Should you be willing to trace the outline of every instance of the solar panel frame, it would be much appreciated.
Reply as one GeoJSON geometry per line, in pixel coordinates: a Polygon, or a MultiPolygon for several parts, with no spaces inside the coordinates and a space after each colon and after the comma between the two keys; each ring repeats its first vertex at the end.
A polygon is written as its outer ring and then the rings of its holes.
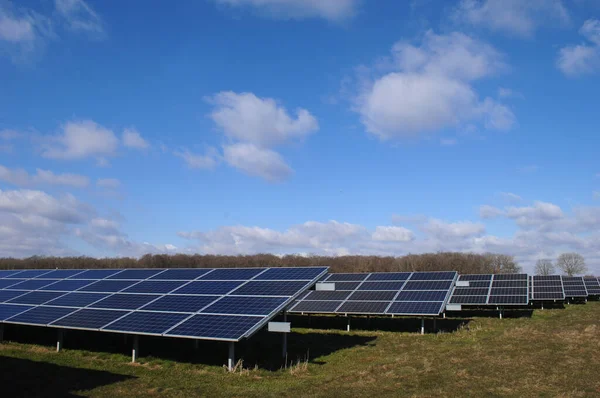
{"type": "Polygon", "coordinates": [[[595,277],[584,277],[584,280],[585,286],[589,296],[595,296],[600,295],[600,281],[595,277]]]}
{"type": "Polygon", "coordinates": [[[531,279],[531,301],[562,301],[566,299],[562,279],[560,275],[551,275],[545,276],[537,275],[533,275],[531,279]]]}
{"type": "Polygon", "coordinates": [[[516,274],[465,274],[459,276],[459,281],[469,281],[469,287],[457,286],[454,287],[450,301],[451,304],[459,304],[467,306],[485,307],[488,306],[523,306],[528,304],[530,292],[529,287],[529,277],[527,274],[520,273],[516,274]],[[482,297],[486,297],[485,302],[482,302],[482,297]]]}

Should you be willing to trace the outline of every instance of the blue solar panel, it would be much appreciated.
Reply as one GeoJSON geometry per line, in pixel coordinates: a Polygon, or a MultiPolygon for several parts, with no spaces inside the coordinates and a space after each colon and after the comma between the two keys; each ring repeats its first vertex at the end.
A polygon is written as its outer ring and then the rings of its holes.
{"type": "Polygon", "coordinates": [[[294,306],[290,310],[290,312],[296,312],[319,313],[334,313],[337,308],[344,302],[342,301],[300,301],[294,306]]]}
{"type": "Polygon", "coordinates": [[[444,301],[449,291],[401,291],[396,298],[395,301],[444,301]]]}
{"type": "Polygon", "coordinates": [[[131,293],[146,293],[165,294],[170,292],[174,290],[187,283],[186,281],[143,281],[124,290],[124,292],[131,293]]]}
{"type": "Polygon", "coordinates": [[[24,270],[15,274],[9,275],[5,278],[12,278],[23,279],[34,278],[41,275],[46,274],[52,271],[53,270],[24,270]]]}
{"type": "Polygon", "coordinates": [[[54,292],[50,292],[34,291],[15,298],[9,301],[9,303],[22,304],[27,304],[38,305],[43,304],[60,296],[65,293],[54,292]]]}
{"type": "Polygon", "coordinates": [[[93,329],[99,329],[130,312],[126,311],[108,310],[86,309],[82,309],[52,323],[52,325],[74,328],[93,329]]]}
{"type": "Polygon", "coordinates": [[[173,294],[215,294],[222,295],[228,293],[242,284],[244,282],[236,281],[194,281],[173,292],[173,294]]]}
{"type": "Polygon", "coordinates": [[[159,334],[163,333],[178,323],[191,316],[187,314],[164,313],[138,311],[130,314],[105,327],[104,330],[134,333],[159,334]]]}
{"type": "MultiPolygon", "coordinates": [[[[361,282],[330,282],[336,284],[335,285],[335,290],[338,291],[352,291],[356,289],[360,284],[361,282]]],[[[326,283],[331,283],[329,282],[331,281],[326,281],[326,283]]]]}
{"type": "Polygon", "coordinates": [[[307,295],[303,299],[310,300],[336,301],[339,300],[346,300],[352,292],[346,291],[309,291],[307,295]]]}
{"type": "Polygon", "coordinates": [[[122,272],[112,275],[106,279],[113,280],[126,279],[137,280],[146,279],[156,275],[165,270],[161,269],[154,269],[150,270],[146,269],[129,269],[122,272]]]}
{"type": "Polygon", "coordinates": [[[117,309],[130,310],[134,310],[139,308],[160,297],[159,295],[139,294],[113,294],[102,300],[88,306],[91,308],[117,309]]]}
{"type": "Polygon", "coordinates": [[[453,283],[453,281],[411,281],[407,282],[403,290],[449,290],[453,283]]]}
{"type": "Polygon", "coordinates": [[[75,292],[64,295],[46,303],[47,305],[69,307],[85,307],[108,296],[108,294],[96,293],[79,293],[75,292]]]}
{"type": "Polygon", "coordinates": [[[0,302],[3,302],[8,301],[16,297],[27,293],[28,292],[21,291],[1,290],[0,291],[0,302]]]}
{"type": "Polygon", "coordinates": [[[192,317],[180,325],[164,334],[168,336],[175,336],[204,338],[228,340],[238,340],[243,337],[248,331],[261,322],[265,318],[259,317],[224,315],[211,315],[199,314],[192,317]]]}
{"type": "Polygon", "coordinates": [[[138,282],[134,281],[107,280],[101,280],[89,285],[82,288],[78,291],[99,292],[118,292],[138,282]]]}
{"type": "Polygon", "coordinates": [[[278,296],[292,296],[308,283],[305,281],[250,281],[232,292],[231,295],[255,295],[278,296]]]}
{"type": "Polygon", "coordinates": [[[394,299],[398,292],[396,291],[356,291],[350,296],[349,300],[360,301],[390,301],[394,299]]]}
{"type": "Polygon", "coordinates": [[[265,268],[248,268],[246,269],[217,269],[199,278],[201,280],[246,280],[250,279],[254,277],[265,270],[265,268]]]}
{"type": "Polygon", "coordinates": [[[330,274],[329,278],[326,279],[327,282],[348,282],[353,281],[351,282],[357,281],[359,282],[364,280],[370,275],[368,274],[353,273],[351,274],[330,274]]]}
{"type": "Polygon", "coordinates": [[[15,323],[20,323],[42,325],[46,325],[77,310],[75,308],[55,307],[39,306],[33,308],[28,311],[15,316],[5,321],[15,323]]]}
{"type": "Polygon", "coordinates": [[[400,281],[388,282],[382,281],[384,282],[365,282],[361,284],[358,288],[358,290],[367,290],[371,291],[376,290],[382,290],[397,291],[402,288],[405,283],[404,281],[400,281]]]}
{"type": "Polygon", "coordinates": [[[14,274],[18,272],[20,272],[20,270],[0,270],[0,278],[3,278],[14,274]]]}
{"type": "Polygon", "coordinates": [[[72,280],[66,279],[68,280],[63,280],[43,287],[39,290],[58,291],[66,291],[64,292],[74,291],[91,284],[97,282],[93,280],[72,280]]]}
{"type": "Polygon", "coordinates": [[[37,277],[35,278],[54,279],[64,279],[75,275],[83,272],[85,270],[79,269],[75,270],[55,270],[37,277]]]}
{"type": "Polygon", "coordinates": [[[409,281],[419,281],[440,280],[452,280],[456,277],[457,273],[453,271],[446,272],[414,272],[411,277],[409,281]]]}
{"type": "Polygon", "coordinates": [[[358,313],[363,314],[376,313],[380,314],[384,313],[386,309],[389,306],[389,302],[377,301],[346,301],[342,306],[337,309],[336,313],[358,313]]]}
{"type": "Polygon", "coordinates": [[[178,312],[196,313],[222,296],[178,295],[167,295],[141,308],[142,310],[155,311],[178,312]]]}
{"type": "Polygon", "coordinates": [[[396,280],[401,281],[406,280],[410,277],[411,273],[409,272],[398,273],[394,272],[391,272],[387,273],[375,273],[370,275],[367,279],[367,281],[385,281],[396,280]]]}
{"type": "Polygon", "coordinates": [[[258,280],[312,280],[318,277],[323,272],[323,268],[310,268],[295,268],[291,269],[283,268],[273,268],[269,269],[254,279],[258,280]]]}
{"type": "Polygon", "coordinates": [[[466,275],[461,275],[459,276],[459,280],[464,281],[491,281],[493,275],[491,274],[464,274],[466,275]]]}
{"type": "Polygon", "coordinates": [[[37,280],[33,279],[31,280],[27,280],[23,282],[14,285],[10,287],[11,289],[20,290],[36,290],[53,283],[57,282],[57,280],[37,280]]]}
{"type": "Polygon", "coordinates": [[[439,315],[442,309],[443,302],[393,302],[389,308],[386,313],[391,314],[400,314],[423,315],[439,315]]]}
{"type": "Polygon", "coordinates": [[[151,280],[187,280],[185,281],[193,280],[203,275],[212,270],[213,269],[168,269],[167,271],[163,272],[152,277],[151,280]]]}
{"type": "Polygon", "coordinates": [[[0,321],[2,321],[23,312],[35,307],[24,305],[18,305],[4,304],[0,304],[0,321]]]}
{"type": "Polygon", "coordinates": [[[69,279],[85,279],[94,280],[103,279],[120,272],[123,270],[117,269],[98,269],[96,270],[87,270],[82,273],[71,276],[69,279]]]}
{"type": "Polygon", "coordinates": [[[288,300],[284,297],[224,297],[203,310],[202,313],[224,314],[247,315],[267,315],[274,311],[288,300]]]}
{"type": "Polygon", "coordinates": [[[26,280],[18,279],[0,279],[0,289],[5,288],[7,288],[11,286],[22,282],[26,280]]]}

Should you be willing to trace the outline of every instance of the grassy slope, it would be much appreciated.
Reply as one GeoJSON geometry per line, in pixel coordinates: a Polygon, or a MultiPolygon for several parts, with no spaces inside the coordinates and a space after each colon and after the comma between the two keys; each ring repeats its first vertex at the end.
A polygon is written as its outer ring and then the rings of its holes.
{"type": "MultiPolygon", "coordinates": [[[[4,387],[30,396],[53,393],[63,395],[69,393],[101,397],[118,396],[333,396],[351,395],[356,396],[518,396],[579,397],[600,395],[600,378],[597,371],[600,366],[600,301],[583,305],[572,305],[563,310],[535,311],[533,317],[515,319],[475,318],[468,327],[454,333],[422,336],[417,334],[371,331],[356,331],[348,334],[370,342],[333,352],[311,360],[307,365],[276,371],[252,369],[229,374],[221,367],[177,362],[163,359],[142,357],[139,364],[129,364],[125,355],[75,350],[66,350],[58,354],[50,347],[26,344],[6,343],[0,346],[0,381],[4,387]]],[[[299,329],[293,338],[296,342],[309,334],[325,334],[326,339],[343,338],[346,332],[299,329]]]]}

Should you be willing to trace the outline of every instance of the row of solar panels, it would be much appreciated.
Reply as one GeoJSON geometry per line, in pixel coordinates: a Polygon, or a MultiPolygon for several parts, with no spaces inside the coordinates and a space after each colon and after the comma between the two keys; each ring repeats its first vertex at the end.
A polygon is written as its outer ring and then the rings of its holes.
{"type": "Polygon", "coordinates": [[[0,322],[77,329],[109,331],[203,339],[237,341],[252,334],[266,324],[273,316],[287,307],[292,300],[312,285],[327,272],[327,267],[309,267],[303,268],[177,269],[152,269],[52,270],[0,271],[0,322]]]}
{"type": "Polygon", "coordinates": [[[408,272],[329,274],[326,267],[295,268],[182,269],[20,270],[0,271],[0,322],[193,338],[235,341],[251,335],[284,308],[293,313],[321,313],[437,316],[450,304],[473,305],[527,305],[530,300],[559,300],[600,294],[600,284],[597,278],[549,276],[529,276],[525,274],[475,275],[460,275],[455,272],[408,272]],[[307,290],[317,282],[329,290],[307,290]]]}

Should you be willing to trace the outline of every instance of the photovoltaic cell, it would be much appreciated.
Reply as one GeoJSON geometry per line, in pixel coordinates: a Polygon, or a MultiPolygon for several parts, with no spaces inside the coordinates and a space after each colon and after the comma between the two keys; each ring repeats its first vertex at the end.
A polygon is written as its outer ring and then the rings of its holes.
{"type": "Polygon", "coordinates": [[[201,313],[225,314],[242,315],[267,315],[274,311],[284,303],[287,301],[287,298],[281,297],[238,297],[231,296],[227,297],[224,297],[208,307],[201,311],[201,313]]]}
{"type": "Polygon", "coordinates": [[[24,304],[39,305],[43,304],[60,296],[65,293],[59,292],[50,292],[34,291],[29,293],[28,293],[10,300],[9,303],[18,304],[24,304]]]}
{"type": "Polygon", "coordinates": [[[456,296],[480,295],[482,295],[487,296],[489,292],[489,288],[473,288],[469,287],[467,288],[457,287],[454,291],[453,295],[456,296]]]}
{"type": "Polygon", "coordinates": [[[110,280],[102,280],[96,282],[92,284],[79,289],[79,291],[96,292],[105,292],[109,293],[114,292],[118,292],[127,288],[138,282],[136,281],[110,280]]]}
{"type": "Polygon", "coordinates": [[[4,322],[27,324],[41,325],[44,326],[72,312],[73,312],[77,309],[61,307],[57,307],[37,306],[25,312],[8,319],[4,322]]]}
{"type": "Polygon", "coordinates": [[[478,274],[476,275],[460,275],[459,281],[469,281],[469,287],[456,286],[453,292],[449,303],[455,304],[470,305],[524,305],[529,302],[528,285],[528,276],[525,274],[478,274]]]}
{"type": "Polygon", "coordinates": [[[41,290],[56,291],[74,291],[89,285],[97,281],[91,280],[75,280],[65,279],[67,280],[62,280],[58,282],[50,284],[39,289],[41,290]]]}
{"type": "Polygon", "coordinates": [[[307,300],[319,300],[334,301],[345,300],[350,296],[351,292],[347,291],[310,291],[307,296],[303,297],[307,300]]]}
{"type": "Polygon", "coordinates": [[[152,277],[151,280],[182,280],[186,281],[193,280],[203,275],[212,270],[213,269],[168,269],[167,271],[163,272],[152,277]]]}
{"type": "Polygon", "coordinates": [[[128,311],[107,310],[89,309],[82,309],[52,323],[52,325],[74,328],[94,329],[99,329],[128,313],[128,311]]]}
{"type": "Polygon", "coordinates": [[[52,271],[53,270],[25,270],[14,274],[9,275],[5,278],[10,278],[25,279],[34,278],[48,273],[52,271]]]}
{"type": "Polygon", "coordinates": [[[11,270],[0,270],[0,278],[3,278],[14,274],[21,271],[11,270]]]}
{"type": "Polygon", "coordinates": [[[102,300],[88,306],[91,308],[115,309],[130,310],[134,310],[139,308],[160,297],[159,295],[139,294],[113,294],[102,300]]]}
{"type": "Polygon", "coordinates": [[[278,296],[292,296],[308,283],[305,281],[250,281],[230,293],[233,295],[255,295],[278,296]]]}
{"type": "Polygon", "coordinates": [[[244,282],[238,281],[194,281],[171,293],[174,294],[197,294],[210,295],[212,294],[223,295],[228,293],[242,284],[244,282]]]}
{"type": "Polygon", "coordinates": [[[532,277],[532,300],[564,300],[565,296],[561,277],[558,275],[542,276],[536,275],[532,277]]]}
{"type": "Polygon", "coordinates": [[[393,280],[398,281],[402,281],[406,280],[410,277],[411,273],[409,272],[399,273],[393,272],[389,272],[391,273],[374,273],[370,275],[367,279],[367,281],[389,281],[393,280]]]}
{"type": "Polygon", "coordinates": [[[586,289],[589,295],[600,295],[600,284],[597,278],[595,277],[584,277],[584,281],[586,289]]]}
{"type": "Polygon", "coordinates": [[[442,311],[443,302],[393,302],[389,308],[386,313],[391,314],[402,314],[425,315],[437,315],[442,311]]]}
{"type": "Polygon", "coordinates": [[[254,279],[261,280],[312,280],[317,277],[323,272],[323,268],[317,268],[308,267],[304,268],[296,268],[292,269],[280,268],[273,268],[269,269],[254,279]]]}
{"type": "Polygon", "coordinates": [[[4,321],[4,320],[12,317],[18,314],[26,311],[35,307],[24,305],[23,305],[0,304],[0,320],[4,321]]]}
{"type": "Polygon", "coordinates": [[[325,280],[328,282],[340,282],[359,281],[363,281],[367,278],[369,274],[360,274],[356,273],[358,274],[330,274],[330,277],[325,280]]]}
{"type": "Polygon", "coordinates": [[[199,311],[222,296],[202,296],[198,295],[194,296],[178,295],[167,295],[141,308],[144,310],[176,312],[194,313],[199,311]]]}
{"type": "MultiPolygon", "coordinates": [[[[338,291],[353,291],[357,289],[361,282],[339,282],[335,281],[337,282],[330,282],[335,284],[335,290],[338,291]]],[[[330,283],[329,279],[325,282],[330,283]]]]}
{"type": "Polygon", "coordinates": [[[247,280],[252,278],[256,276],[265,270],[265,268],[247,268],[245,269],[239,268],[237,269],[216,269],[213,271],[200,277],[199,280],[222,280],[226,281],[241,280],[247,280]]]}
{"type": "Polygon", "coordinates": [[[165,294],[170,292],[178,288],[187,283],[188,282],[182,281],[143,281],[132,286],[124,290],[123,292],[132,293],[146,293],[165,294]]]}
{"type": "Polygon", "coordinates": [[[77,270],[55,270],[37,277],[35,278],[54,279],[64,279],[75,275],[80,273],[84,271],[85,270],[79,269],[77,270]]]}
{"type": "Polygon", "coordinates": [[[200,314],[194,316],[166,333],[164,334],[168,336],[195,337],[228,340],[238,340],[244,336],[249,330],[261,321],[263,317],[212,315],[200,314]]]}
{"type": "Polygon", "coordinates": [[[141,311],[136,311],[104,327],[103,329],[113,331],[135,333],[158,334],[162,334],[163,333],[191,315],[186,314],[149,312],[141,311]]]}
{"type": "Polygon", "coordinates": [[[487,295],[484,295],[480,296],[452,296],[449,303],[456,304],[474,305],[477,304],[486,304],[487,302],[488,297],[487,295]]]}
{"type": "Polygon", "coordinates": [[[97,269],[95,270],[87,270],[82,273],[71,276],[69,279],[82,279],[97,280],[106,278],[117,273],[123,271],[119,269],[97,269]]]}
{"type": "Polygon", "coordinates": [[[389,302],[377,301],[347,301],[335,312],[342,313],[356,313],[365,314],[372,313],[383,314],[388,306],[389,306],[389,302]]]}
{"type": "Polygon", "coordinates": [[[36,290],[41,288],[47,285],[57,282],[57,280],[37,280],[33,279],[31,280],[27,280],[11,286],[10,288],[16,290],[36,290]]]}
{"type": "Polygon", "coordinates": [[[365,282],[361,284],[358,288],[358,290],[366,290],[370,291],[377,290],[381,290],[396,291],[400,290],[405,283],[404,281],[395,281],[391,282],[383,281],[377,282],[365,282]]]}
{"type": "Polygon", "coordinates": [[[395,301],[427,301],[425,302],[434,301],[444,301],[448,292],[446,291],[401,291],[396,298],[395,301]]]}
{"type": "Polygon", "coordinates": [[[145,269],[128,269],[119,273],[111,275],[106,279],[113,280],[121,280],[125,279],[136,280],[146,279],[156,275],[165,270],[159,269],[151,269],[153,270],[145,269]]]}
{"type": "Polygon", "coordinates": [[[0,289],[5,288],[9,288],[12,286],[22,282],[26,280],[16,279],[0,279],[0,289]]]}
{"type": "Polygon", "coordinates": [[[409,280],[412,281],[418,281],[439,280],[448,280],[452,281],[457,273],[453,271],[451,272],[416,272],[412,274],[409,280]]]}
{"type": "Polygon", "coordinates": [[[69,293],[48,302],[47,301],[47,305],[67,307],[85,307],[108,296],[108,294],[96,293],[79,293],[75,292],[73,293],[69,293]]]}
{"type": "Polygon", "coordinates": [[[501,296],[490,296],[488,302],[488,303],[493,304],[523,304],[523,305],[528,303],[528,296],[526,295],[504,296],[499,295],[501,296]]]}
{"type": "Polygon", "coordinates": [[[28,292],[20,291],[4,290],[0,290],[0,303],[3,302],[8,301],[14,298],[27,293],[28,292]]]}
{"type": "Polygon", "coordinates": [[[405,286],[403,290],[448,290],[453,285],[453,281],[408,281],[405,286]]]}
{"type": "MultiPolygon", "coordinates": [[[[464,281],[491,281],[492,278],[492,274],[463,274],[465,275],[460,275],[459,280],[464,281]]],[[[489,282],[488,285],[489,287],[489,282]]]]}
{"type": "Polygon", "coordinates": [[[301,301],[291,308],[290,312],[296,312],[319,313],[333,313],[344,301],[301,301]]]}
{"type": "Polygon", "coordinates": [[[389,301],[393,300],[398,293],[397,291],[354,291],[348,300],[361,301],[389,301]]]}

